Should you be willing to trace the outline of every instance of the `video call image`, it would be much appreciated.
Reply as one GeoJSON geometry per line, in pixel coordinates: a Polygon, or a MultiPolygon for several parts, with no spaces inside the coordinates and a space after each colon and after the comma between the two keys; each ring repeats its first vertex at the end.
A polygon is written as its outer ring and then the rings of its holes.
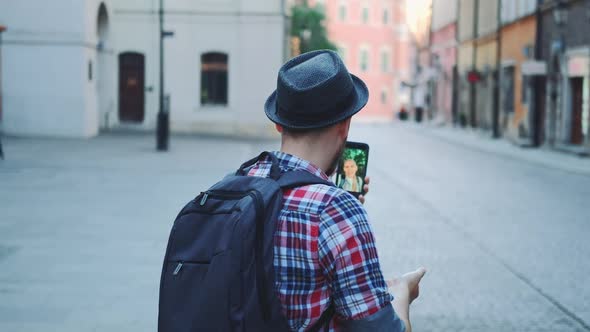
{"type": "Polygon", "coordinates": [[[338,170],[335,178],[335,182],[338,187],[350,192],[359,193],[363,193],[364,179],[366,175],[367,155],[367,151],[356,148],[345,148],[341,159],[338,165],[338,170]]]}

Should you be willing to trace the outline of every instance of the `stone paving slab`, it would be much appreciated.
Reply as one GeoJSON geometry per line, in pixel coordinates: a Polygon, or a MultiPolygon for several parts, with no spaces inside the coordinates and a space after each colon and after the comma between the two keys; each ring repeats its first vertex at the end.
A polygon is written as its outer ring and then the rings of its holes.
{"type": "MultiPolygon", "coordinates": [[[[369,172],[373,179],[366,207],[372,219],[384,273],[393,276],[423,265],[429,269],[421,288],[421,295],[411,309],[415,331],[589,331],[585,327],[542,295],[540,289],[585,322],[590,321],[588,306],[589,287],[583,282],[590,271],[587,259],[590,250],[585,240],[589,234],[587,200],[590,188],[587,177],[464,147],[402,126],[364,126],[353,127],[350,139],[369,142],[371,146],[369,172]]],[[[0,163],[0,331],[152,331],[156,329],[158,285],[162,259],[172,220],[184,203],[260,150],[278,148],[277,141],[241,141],[195,137],[172,137],[170,153],[155,153],[153,137],[137,135],[106,135],[91,140],[3,139],[7,160],[0,163]]]]}

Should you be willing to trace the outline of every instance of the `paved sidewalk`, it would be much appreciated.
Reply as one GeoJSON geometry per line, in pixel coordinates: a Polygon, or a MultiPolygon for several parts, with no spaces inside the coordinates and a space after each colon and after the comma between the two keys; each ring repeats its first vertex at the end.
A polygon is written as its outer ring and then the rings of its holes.
{"type": "Polygon", "coordinates": [[[428,124],[418,124],[409,122],[401,124],[408,128],[464,147],[486,153],[493,153],[506,158],[516,159],[542,166],[550,168],[583,175],[590,176],[590,157],[583,157],[570,153],[554,150],[544,147],[539,148],[521,147],[505,139],[494,139],[490,137],[490,133],[468,128],[459,128],[448,126],[439,126],[428,124]]]}

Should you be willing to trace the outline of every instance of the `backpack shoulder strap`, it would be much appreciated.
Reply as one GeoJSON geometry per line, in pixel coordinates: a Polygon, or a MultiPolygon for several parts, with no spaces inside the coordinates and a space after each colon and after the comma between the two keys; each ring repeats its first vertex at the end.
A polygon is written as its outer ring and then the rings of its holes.
{"type": "Polygon", "coordinates": [[[307,185],[316,184],[322,184],[330,186],[336,186],[331,181],[325,180],[309,172],[302,170],[295,171],[290,171],[283,174],[280,177],[277,181],[282,189],[290,189],[307,185]]]}
{"type": "Polygon", "coordinates": [[[278,160],[276,156],[272,152],[264,151],[260,155],[245,162],[244,162],[236,172],[235,175],[246,175],[246,168],[253,166],[257,162],[262,159],[268,157],[271,161],[271,165],[270,178],[277,180],[280,176],[280,172],[278,160]]]}
{"type": "Polygon", "coordinates": [[[318,332],[323,328],[325,332],[329,331],[329,325],[336,312],[335,311],[335,305],[333,301],[331,301],[328,307],[321,315],[317,322],[313,325],[306,331],[311,332],[318,332]]]}

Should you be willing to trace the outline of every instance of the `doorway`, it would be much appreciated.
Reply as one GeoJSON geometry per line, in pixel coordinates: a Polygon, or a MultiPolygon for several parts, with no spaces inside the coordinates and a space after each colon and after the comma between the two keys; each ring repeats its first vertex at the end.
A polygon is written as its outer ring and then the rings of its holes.
{"type": "Polygon", "coordinates": [[[145,57],[143,54],[134,52],[127,52],[119,54],[119,121],[124,122],[142,123],[144,119],[145,107],[145,92],[144,88],[145,70],[145,57]]]}
{"type": "Polygon", "coordinates": [[[534,94],[532,118],[533,126],[533,145],[537,147],[543,144],[544,138],[545,119],[546,99],[546,78],[543,76],[534,76],[534,94]]]}
{"type": "Polygon", "coordinates": [[[570,81],[571,91],[572,95],[571,100],[571,111],[572,109],[571,118],[571,135],[570,139],[572,144],[581,145],[584,141],[584,137],[582,121],[583,107],[583,88],[584,78],[581,77],[571,78],[570,81]]]}

